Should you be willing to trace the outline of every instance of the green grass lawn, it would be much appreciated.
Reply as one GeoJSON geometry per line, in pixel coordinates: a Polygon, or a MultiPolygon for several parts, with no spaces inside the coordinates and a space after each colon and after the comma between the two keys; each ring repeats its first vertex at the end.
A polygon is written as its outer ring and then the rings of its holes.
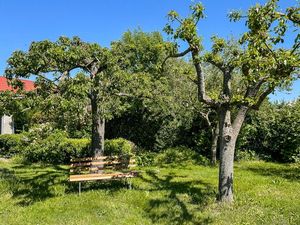
{"type": "Polygon", "coordinates": [[[230,206],[223,206],[215,202],[218,176],[218,169],[208,167],[193,165],[158,168],[142,168],[141,177],[133,179],[133,190],[128,190],[125,182],[92,182],[83,184],[82,195],[78,195],[77,184],[68,183],[68,168],[64,166],[25,165],[9,162],[0,162],[0,224],[53,224],[57,225],[62,224],[66,225],[77,224],[138,224],[142,225],[151,224],[262,224],[300,224],[300,166],[294,164],[286,165],[262,162],[250,162],[236,163],[235,170],[235,203],[230,206]]]}

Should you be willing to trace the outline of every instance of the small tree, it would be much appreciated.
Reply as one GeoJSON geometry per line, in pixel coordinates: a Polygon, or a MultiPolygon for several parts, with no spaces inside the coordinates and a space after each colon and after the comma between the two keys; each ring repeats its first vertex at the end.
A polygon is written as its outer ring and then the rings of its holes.
{"type": "MultiPolygon", "coordinates": [[[[92,142],[91,147],[95,156],[103,155],[104,145],[105,119],[111,119],[113,112],[118,112],[118,93],[122,85],[122,81],[124,77],[117,68],[115,59],[109,49],[100,47],[98,44],[84,42],[77,37],[70,38],[64,37],[60,37],[55,43],[47,40],[38,42],[33,42],[27,52],[19,51],[15,51],[8,60],[8,66],[5,73],[9,79],[23,77],[28,78],[35,75],[38,79],[38,83],[41,87],[50,89],[55,91],[59,91],[59,81],[63,79],[71,79],[71,72],[80,70],[86,75],[86,79],[82,79],[88,88],[82,90],[90,100],[92,119],[92,142]]],[[[69,89],[72,89],[72,82],[70,82],[69,89]]]]}
{"type": "Polygon", "coordinates": [[[182,19],[175,10],[169,13],[169,18],[172,23],[177,22],[178,26],[175,28],[168,24],[164,30],[176,40],[180,39],[188,43],[188,49],[180,53],[173,53],[171,57],[181,57],[189,53],[191,53],[194,66],[196,71],[198,90],[198,99],[205,104],[218,112],[220,128],[220,156],[219,179],[219,200],[225,202],[233,202],[233,168],[234,154],[236,141],[246,115],[249,110],[254,109],[258,109],[264,99],[278,87],[290,84],[296,71],[299,66],[300,59],[299,54],[300,36],[297,32],[293,44],[290,48],[284,48],[278,44],[287,39],[287,32],[288,28],[295,28],[298,32],[299,22],[299,8],[290,7],[284,12],[278,12],[277,0],[271,0],[264,5],[257,5],[250,8],[246,15],[235,12],[231,14],[230,18],[235,21],[242,18],[246,18],[246,25],[248,30],[242,37],[240,41],[241,48],[230,48],[229,43],[222,39],[217,37],[213,37],[213,46],[211,51],[205,54],[201,54],[202,49],[201,40],[197,33],[197,27],[198,21],[204,17],[204,7],[200,4],[193,5],[191,8],[192,12],[191,16],[182,19]],[[201,63],[204,62],[210,63],[221,71],[222,75],[221,83],[222,87],[219,96],[208,96],[206,88],[205,76],[203,72],[201,63]],[[233,92],[232,88],[233,72],[239,70],[242,72],[243,78],[240,83],[240,89],[233,92]]]}

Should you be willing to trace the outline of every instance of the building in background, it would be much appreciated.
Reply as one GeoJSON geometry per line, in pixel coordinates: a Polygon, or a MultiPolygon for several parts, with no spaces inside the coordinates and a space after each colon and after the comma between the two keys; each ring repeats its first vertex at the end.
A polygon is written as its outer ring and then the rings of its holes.
{"type": "MultiPolygon", "coordinates": [[[[13,134],[15,131],[15,127],[13,117],[8,115],[0,115],[1,118],[0,123],[0,134],[13,134]]],[[[11,86],[8,83],[7,79],[5,77],[1,77],[0,75],[0,92],[5,91],[15,91],[15,89],[11,86]]],[[[34,82],[29,80],[20,80],[22,81],[24,85],[23,87],[25,91],[31,91],[35,90],[34,82]]]]}

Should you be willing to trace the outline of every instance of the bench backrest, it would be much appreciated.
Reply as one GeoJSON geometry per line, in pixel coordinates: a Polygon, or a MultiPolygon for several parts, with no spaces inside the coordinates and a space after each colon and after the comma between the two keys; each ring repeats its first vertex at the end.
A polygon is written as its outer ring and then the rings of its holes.
{"type": "Polygon", "coordinates": [[[124,171],[136,166],[135,159],[131,157],[127,156],[102,156],[98,157],[93,157],[85,158],[71,159],[70,172],[71,174],[75,174],[94,173],[103,172],[111,170],[118,171],[124,171]]]}

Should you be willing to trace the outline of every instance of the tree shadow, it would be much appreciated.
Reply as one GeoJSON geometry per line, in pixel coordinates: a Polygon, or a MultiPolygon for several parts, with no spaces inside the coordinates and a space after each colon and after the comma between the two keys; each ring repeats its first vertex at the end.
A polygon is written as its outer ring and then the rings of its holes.
{"type": "Polygon", "coordinates": [[[47,167],[40,165],[19,165],[9,168],[0,168],[0,176],[4,181],[8,183],[9,190],[12,194],[13,198],[18,199],[17,204],[22,206],[26,206],[34,203],[35,202],[44,200],[48,198],[56,196],[62,194],[63,190],[67,185],[66,177],[68,173],[68,170],[64,168],[59,166],[55,166],[47,167]]]}
{"type": "Polygon", "coordinates": [[[212,218],[202,215],[201,214],[208,204],[215,199],[216,194],[214,188],[209,184],[200,180],[194,181],[189,180],[187,176],[176,176],[173,172],[166,175],[159,175],[152,171],[146,171],[145,175],[139,177],[141,180],[149,184],[149,187],[145,188],[134,187],[142,190],[157,193],[157,197],[150,200],[148,206],[145,211],[151,219],[153,223],[160,224],[160,223],[175,224],[209,224],[213,222],[212,218]]]}
{"type": "MultiPolygon", "coordinates": [[[[57,165],[40,165],[34,164],[30,165],[26,164],[21,165],[17,165],[9,168],[0,168],[0,178],[8,184],[9,191],[12,195],[13,198],[17,199],[17,204],[21,206],[27,206],[39,201],[47,200],[46,199],[71,193],[78,193],[78,182],[75,183],[68,180],[69,174],[69,168],[57,165]]],[[[113,192],[125,187],[127,188],[126,182],[118,181],[104,182],[84,182],[82,185],[82,191],[104,189],[113,192]]]]}
{"type": "MultiPolygon", "coordinates": [[[[154,173],[156,172],[150,170],[137,178],[133,182],[133,188],[138,191],[151,192],[151,198],[146,204],[145,212],[154,223],[159,224],[210,224],[213,219],[202,213],[208,204],[215,199],[216,194],[213,187],[209,184],[200,180],[193,180],[188,176],[179,176],[174,173],[169,173],[165,175],[154,173]]],[[[68,182],[69,170],[67,167],[57,166],[48,166],[35,165],[17,165],[6,168],[0,168],[0,179],[7,183],[8,190],[16,200],[16,204],[23,206],[27,206],[39,201],[41,201],[68,193],[78,193],[78,183],[68,182]]],[[[104,189],[108,192],[114,192],[128,187],[125,180],[120,181],[98,182],[87,182],[82,185],[82,190],[102,190],[104,189]]]]}
{"type": "Polygon", "coordinates": [[[291,165],[277,164],[276,167],[273,165],[264,164],[263,166],[261,165],[257,166],[251,165],[246,167],[245,170],[247,170],[264,176],[279,177],[286,179],[290,181],[294,181],[299,182],[300,178],[300,166],[295,165],[291,165]]]}

